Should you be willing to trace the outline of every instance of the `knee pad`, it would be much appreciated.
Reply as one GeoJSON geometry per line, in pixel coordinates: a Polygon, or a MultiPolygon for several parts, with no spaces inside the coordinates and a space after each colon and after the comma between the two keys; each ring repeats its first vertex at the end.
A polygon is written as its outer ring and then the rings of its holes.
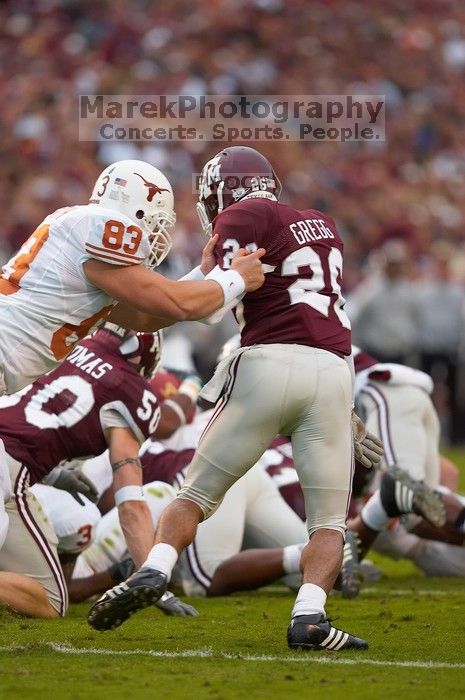
{"type": "Polygon", "coordinates": [[[177,498],[192,501],[200,508],[204,516],[204,520],[210,517],[217,509],[222,500],[215,502],[208,498],[206,494],[190,486],[183,486],[177,494],[177,498]]]}

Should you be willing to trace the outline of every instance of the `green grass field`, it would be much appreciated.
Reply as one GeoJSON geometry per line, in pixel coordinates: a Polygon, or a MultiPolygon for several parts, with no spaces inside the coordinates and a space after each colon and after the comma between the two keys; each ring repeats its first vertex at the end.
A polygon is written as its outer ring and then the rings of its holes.
{"type": "MultiPolygon", "coordinates": [[[[327,607],[330,616],[340,618],[336,624],[368,640],[371,648],[367,651],[329,654],[292,652],[287,648],[285,635],[294,596],[277,586],[252,594],[241,594],[222,599],[195,601],[201,614],[199,618],[170,619],[153,609],[142,611],[115,632],[96,633],[86,623],[87,604],[72,606],[67,619],[47,621],[24,619],[4,611],[0,613],[0,698],[36,699],[49,698],[82,700],[93,699],[185,698],[220,700],[231,698],[292,698],[321,697],[327,700],[352,699],[423,700],[465,698],[465,581],[421,577],[409,563],[396,564],[378,556],[375,560],[387,574],[379,583],[369,585],[358,600],[351,601],[332,596],[327,607]]],[[[462,467],[462,490],[465,490],[465,452],[450,454],[462,467]]]]}

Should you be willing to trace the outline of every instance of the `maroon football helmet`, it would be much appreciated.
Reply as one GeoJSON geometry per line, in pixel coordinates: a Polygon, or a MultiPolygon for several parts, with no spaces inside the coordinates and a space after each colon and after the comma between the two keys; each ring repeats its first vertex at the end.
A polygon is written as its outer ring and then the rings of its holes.
{"type": "Polygon", "coordinates": [[[139,369],[139,373],[148,380],[152,378],[161,361],[162,339],[162,331],[150,332],[135,332],[131,330],[122,328],[114,323],[106,322],[100,330],[96,333],[94,337],[102,341],[108,349],[112,348],[120,353],[126,360],[131,361],[135,358],[140,358],[135,364],[139,369]]]}
{"type": "Polygon", "coordinates": [[[269,161],[255,149],[244,146],[232,146],[221,151],[205,164],[200,177],[199,188],[199,201],[197,205],[197,212],[204,231],[207,235],[211,235],[212,228],[211,224],[216,216],[229,206],[249,195],[264,198],[276,199],[280,195],[281,186],[269,161]]]}

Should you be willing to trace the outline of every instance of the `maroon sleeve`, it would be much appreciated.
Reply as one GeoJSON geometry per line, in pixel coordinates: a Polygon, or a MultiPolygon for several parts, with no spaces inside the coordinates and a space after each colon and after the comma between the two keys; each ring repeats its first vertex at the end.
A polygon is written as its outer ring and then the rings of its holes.
{"type": "Polygon", "coordinates": [[[105,404],[104,408],[114,411],[120,415],[140,443],[152,435],[158,424],[160,416],[160,407],[156,395],[151,391],[151,387],[145,379],[134,372],[123,372],[121,378],[121,382],[115,390],[113,399],[105,404]]]}

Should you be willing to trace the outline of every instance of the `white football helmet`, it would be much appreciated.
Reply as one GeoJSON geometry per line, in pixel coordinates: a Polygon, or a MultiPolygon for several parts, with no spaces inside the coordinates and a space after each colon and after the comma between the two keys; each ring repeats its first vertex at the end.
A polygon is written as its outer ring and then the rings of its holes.
{"type": "Polygon", "coordinates": [[[148,261],[148,266],[153,268],[159,265],[167,255],[171,247],[171,238],[168,230],[174,226],[176,219],[173,194],[170,183],[163,173],[155,167],[146,162],[138,160],[121,160],[110,165],[99,175],[92,192],[89,202],[106,208],[113,209],[124,214],[130,218],[147,233],[150,243],[150,255],[148,261]]]}

